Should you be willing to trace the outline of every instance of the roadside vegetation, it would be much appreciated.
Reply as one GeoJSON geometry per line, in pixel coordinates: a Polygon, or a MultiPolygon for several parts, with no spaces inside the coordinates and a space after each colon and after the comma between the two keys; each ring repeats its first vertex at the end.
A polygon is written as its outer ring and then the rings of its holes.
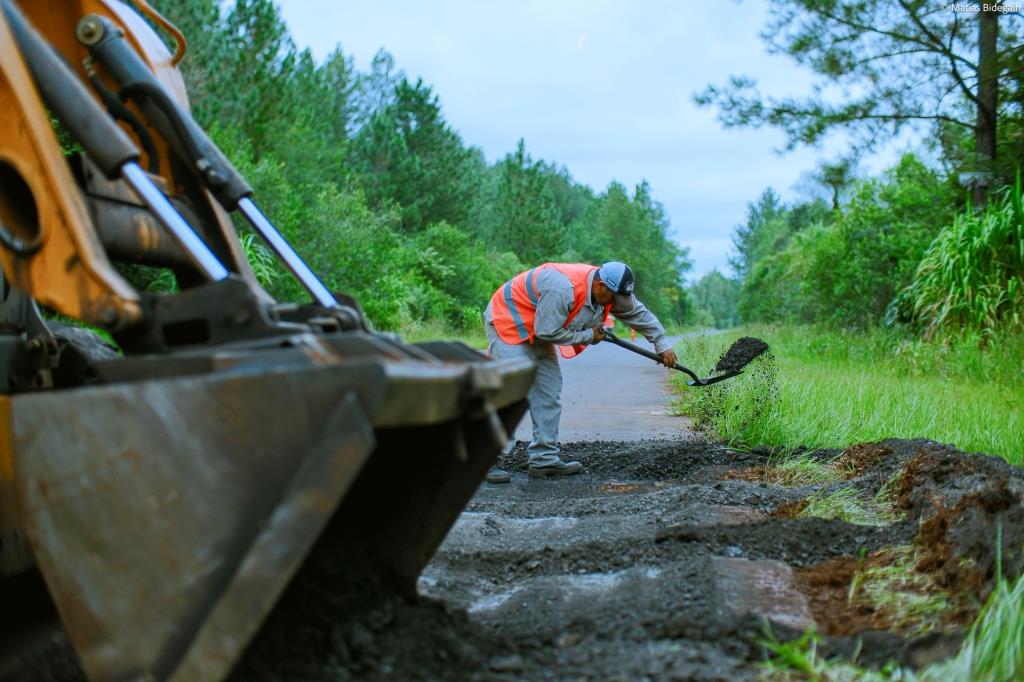
{"type": "Polygon", "coordinates": [[[737,447],[772,446],[822,448],[890,438],[925,438],[952,444],[965,451],[998,455],[1017,465],[1024,464],[1024,342],[1016,336],[999,337],[983,349],[971,338],[942,345],[879,329],[866,333],[844,332],[822,327],[757,325],[738,331],[684,338],[676,349],[682,363],[706,373],[730,344],[744,334],[760,337],[770,345],[772,356],[759,359],[740,377],[703,389],[690,389],[680,377],[673,377],[679,389],[674,409],[695,419],[697,426],[737,447]]]}
{"type": "Polygon", "coordinates": [[[1024,192],[1021,180],[1024,152],[1024,76],[1020,18],[993,4],[970,16],[923,3],[878,4],[841,0],[831,3],[771,0],[763,38],[770,51],[788,56],[807,70],[817,85],[808,95],[761,91],[753,79],[740,75],[695,94],[697,104],[714,108],[725,127],[773,127],[783,134],[787,150],[828,140],[847,144],[848,152],[808,170],[796,201],[785,202],[775,188],[764,188],[734,232],[730,277],[714,271],[690,287],[698,318],[719,329],[741,329],[721,336],[685,340],[677,349],[683,364],[702,371],[713,366],[719,353],[739,335],[759,336],[770,344],[775,360],[763,359],[743,377],[707,389],[681,390],[677,408],[720,437],[738,446],[833,447],[889,437],[930,438],[1024,464],[1024,192]],[[874,175],[861,173],[862,154],[885,147],[912,127],[921,141],[891,166],[874,175]]]}

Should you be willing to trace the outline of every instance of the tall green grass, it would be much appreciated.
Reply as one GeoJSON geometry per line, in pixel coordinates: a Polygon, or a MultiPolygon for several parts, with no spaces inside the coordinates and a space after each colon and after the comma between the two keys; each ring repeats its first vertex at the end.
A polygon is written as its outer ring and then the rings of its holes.
{"type": "Polygon", "coordinates": [[[976,682],[999,682],[1024,679],[1024,578],[1019,578],[1014,582],[999,577],[995,588],[988,598],[958,654],[951,660],[929,667],[922,676],[922,681],[937,682],[951,680],[960,680],[976,682]]]}
{"type": "Polygon", "coordinates": [[[966,451],[999,455],[1020,466],[1024,460],[1024,336],[1008,335],[991,339],[984,349],[972,338],[943,344],[906,339],[886,329],[867,333],[846,333],[811,327],[754,327],[730,333],[686,338],[676,347],[681,362],[700,371],[708,371],[728,346],[741,335],[757,336],[769,343],[774,359],[760,358],[742,376],[705,388],[690,388],[678,377],[677,411],[694,417],[699,426],[736,446],[838,447],[891,437],[927,438],[952,444],[966,451]]]}
{"type": "Polygon", "coordinates": [[[400,337],[407,342],[414,343],[424,341],[460,341],[476,349],[486,351],[488,346],[488,342],[482,323],[476,327],[459,329],[440,321],[433,320],[425,322],[408,323],[399,332],[400,337]]]}
{"type": "Polygon", "coordinates": [[[1002,330],[1024,332],[1024,207],[1020,173],[1014,187],[1005,193],[1000,201],[989,205],[984,211],[962,213],[931,244],[921,261],[912,283],[899,295],[890,308],[890,315],[913,319],[927,338],[964,329],[972,329],[992,337],[1002,330]]]}

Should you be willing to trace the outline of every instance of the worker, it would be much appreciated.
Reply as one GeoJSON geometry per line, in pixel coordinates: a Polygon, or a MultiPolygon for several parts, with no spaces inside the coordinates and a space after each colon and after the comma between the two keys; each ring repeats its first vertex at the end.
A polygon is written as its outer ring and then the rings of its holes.
{"type": "MultiPolygon", "coordinates": [[[[499,359],[526,358],[536,362],[537,373],[527,396],[534,436],[527,448],[530,476],[541,477],[573,475],[583,470],[580,462],[561,460],[557,443],[561,409],[562,378],[555,346],[567,360],[604,338],[604,325],[610,313],[651,342],[664,365],[674,366],[677,360],[662,324],[633,294],[634,274],[625,263],[609,262],[599,267],[586,264],[547,263],[519,274],[499,288],[492,297],[484,313],[484,324],[491,355],[499,359]]],[[[508,483],[512,478],[507,471],[493,467],[485,479],[491,483],[508,483]]],[[[511,442],[504,452],[511,451],[511,442]]]]}

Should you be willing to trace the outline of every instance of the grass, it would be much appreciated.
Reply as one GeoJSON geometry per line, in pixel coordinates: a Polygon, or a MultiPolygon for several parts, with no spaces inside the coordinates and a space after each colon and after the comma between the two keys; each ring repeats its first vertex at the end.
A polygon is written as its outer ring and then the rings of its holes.
{"type": "Polygon", "coordinates": [[[932,682],[943,680],[969,680],[983,682],[999,682],[1005,680],[1020,680],[1024,674],[1024,578],[1018,578],[1014,584],[1000,577],[968,634],[966,641],[953,659],[930,667],[921,678],[932,682]]]}
{"type": "Polygon", "coordinates": [[[762,338],[771,345],[772,356],[757,359],[742,376],[705,388],[690,388],[676,376],[679,394],[675,411],[692,416],[699,426],[737,447],[760,445],[823,448],[888,438],[926,438],[953,444],[963,450],[996,454],[1017,465],[1024,465],[1024,338],[1013,336],[990,339],[982,350],[975,338],[945,345],[905,339],[888,330],[857,334],[807,327],[758,327],[725,333],[684,338],[676,348],[682,363],[700,372],[709,370],[729,345],[743,334],[762,338]]]}
{"type": "Polygon", "coordinates": [[[1024,204],[1021,175],[1018,170],[1015,186],[981,211],[969,210],[957,217],[951,226],[939,234],[922,258],[912,284],[899,295],[889,314],[913,318],[928,337],[953,329],[973,328],[987,335],[993,335],[1005,328],[1024,331],[1024,204]]]}
{"type": "Polygon", "coordinates": [[[478,328],[456,330],[443,323],[429,322],[409,326],[399,332],[399,336],[405,341],[411,343],[426,341],[460,341],[478,350],[486,350],[488,346],[486,335],[481,324],[478,328]]]}
{"type": "Polygon", "coordinates": [[[913,634],[923,634],[940,627],[943,618],[953,606],[951,599],[937,584],[934,577],[913,569],[919,558],[914,548],[905,546],[887,550],[889,562],[884,565],[872,565],[857,574],[851,584],[849,595],[849,602],[870,607],[881,614],[892,623],[894,629],[913,634]]]}
{"type": "Polygon", "coordinates": [[[856,655],[853,662],[838,659],[823,659],[818,652],[819,636],[811,630],[799,638],[788,642],[779,642],[769,630],[762,643],[772,657],[762,665],[761,678],[765,680],[810,680],[816,682],[841,682],[856,680],[862,682],[905,681],[910,682],[1008,682],[1021,679],[1024,674],[1024,577],[1013,582],[1000,578],[969,631],[965,641],[957,655],[948,660],[932,664],[916,672],[890,664],[877,671],[869,670],[856,665],[856,655]]]}
{"type": "Polygon", "coordinates": [[[771,458],[765,468],[765,479],[771,482],[791,486],[820,483],[827,483],[840,480],[840,473],[831,462],[819,460],[811,453],[804,453],[796,455],[784,455],[771,458]]]}
{"type": "Polygon", "coordinates": [[[808,505],[799,513],[800,517],[814,517],[828,519],[838,519],[857,525],[881,525],[891,522],[894,518],[890,507],[883,501],[865,496],[862,491],[852,487],[844,487],[827,494],[819,494],[808,498],[808,505]]]}
{"type": "Polygon", "coordinates": [[[824,659],[818,653],[818,645],[821,641],[820,636],[812,630],[808,630],[799,638],[786,642],[780,642],[766,625],[766,638],[760,641],[772,657],[762,665],[760,679],[773,682],[787,682],[801,680],[809,680],[813,682],[845,682],[849,681],[870,682],[896,680],[911,680],[915,678],[902,676],[902,671],[897,668],[888,666],[880,671],[871,671],[841,659],[824,659]]]}

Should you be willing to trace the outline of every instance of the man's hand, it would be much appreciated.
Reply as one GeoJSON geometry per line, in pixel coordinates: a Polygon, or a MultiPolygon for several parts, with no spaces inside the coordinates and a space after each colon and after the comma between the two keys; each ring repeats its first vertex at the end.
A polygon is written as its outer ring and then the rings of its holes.
{"type": "Polygon", "coordinates": [[[662,363],[671,368],[677,363],[677,357],[673,349],[669,349],[660,354],[661,359],[662,363]]]}
{"type": "Polygon", "coordinates": [[[604,329],[602,324],[597,324],[593,329],[593,339],[590,345],[596,344],[603,340],[605,337],[604,329]]]}

